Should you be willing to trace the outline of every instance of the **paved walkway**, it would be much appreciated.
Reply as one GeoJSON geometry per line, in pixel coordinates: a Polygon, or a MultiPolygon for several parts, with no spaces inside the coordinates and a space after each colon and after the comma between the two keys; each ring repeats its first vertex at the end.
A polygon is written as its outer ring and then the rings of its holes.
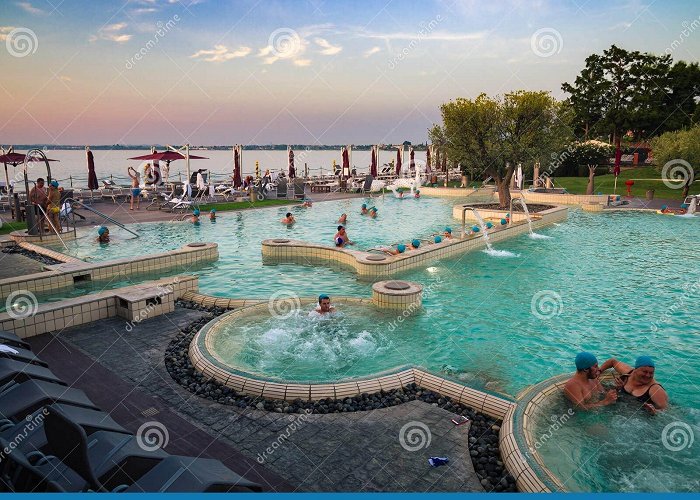
{"type": "MultiPolygon", "coordinates": [[[[177,329],[201,317],[203,313],[178,307],[174,313],[145,321],[126,332],[124,321],[116,318],[63,331],[57,339],[46,334],[31,341],[40,354],[60,376],[87,392],[96,403],[106,410],[114,409],[114,418],[132,430],[144,419],[142,406],[149,403],[133,404],[134,395],[151,398],[160,413],[149,419],[162,421],[171,433],[171,445],[208,452],[222,447],[238,450],[245,456],[236,469],[226,462],[235,471],[244,473],[246,468],[264,479],[267,487],[276,491],[285,490],[286,485],[297,491],[484,491],[473,469],[468,447],[468,424],[457,428],[449,421],[454,415],[440,408],[418,401],[368,412],[321,415],[286,415],[222,405],[196,396],[176,384],[164,368],[163,353],[177,329]],[[404,425],[422,427],[423,436],[430,435],[429,446],[415,451],[405,450],[399,437],[404,425]],[[451,460],[447,466],[431,468],[427,461],[430,456],[447,456],[451,460]],[[175,418],[189,423],[189,428],[181,423],[171,424],[175,418]]],[[[222,451],[215,458],[219,458],[228,453],[222,451]]]]}

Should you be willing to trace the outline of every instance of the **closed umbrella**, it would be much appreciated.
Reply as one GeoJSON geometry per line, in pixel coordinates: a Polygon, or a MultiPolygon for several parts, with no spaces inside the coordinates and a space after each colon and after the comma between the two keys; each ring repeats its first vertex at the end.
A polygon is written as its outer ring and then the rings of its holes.
{"type": "Polygon", "coordinates": [[[415,157],[414,148],[412,147],[410,147],[409,151],[410,151],[409,155],[410,161],[410,171],[414,171],[415,169],[415,157]]]}
{"type": "Polygon", "coordinates": [[[373,177],[377,178],[377,146],[373,146],[372,149],[371,160],[370,173],[373,177]]]}
{"type": "Polygon", "coordinates": [[[401,148],[397,147],[397,153],[396,172],[397,177],[400,173],[402,165],[402,154],[401,156],[402,149],[402,145],[401,148]]]}
{"type": "Polygon", "coordinates": [[[343,148],[342,157],[342,178],[347,179],[350,175],[350,163],[348,147],[347,146],[343,148]]]}
{"type": "Polygon", "coordinates": [[[288,175],[289,179],[294,179],[296,176],[295,168],[294,163],[294,153],[291,147],[288,147],[288,175]]]}
{"type": "Polygon", "coordinates": [[[236,145],[233,150],[234,158],[233,188],[237,188],[242,185],[241,166],[241,160],[239,147],[241,146],[236,145]]]}
{"type": "Polygon", "coordinates": [[[432,146],[427,146],[426,153],[426,174],[432,173],[431,172],[431,152],[432,146]]]}
{"type": "Polygon", "coordinates": [[[94,157],[93,153],[88,146],[86,153],[87,158],[88,176],[88,187],[91,191],[91,199],[92,197],[92,191],[98,189],[99,187],[98,181],[95,170],[94,157]]]}

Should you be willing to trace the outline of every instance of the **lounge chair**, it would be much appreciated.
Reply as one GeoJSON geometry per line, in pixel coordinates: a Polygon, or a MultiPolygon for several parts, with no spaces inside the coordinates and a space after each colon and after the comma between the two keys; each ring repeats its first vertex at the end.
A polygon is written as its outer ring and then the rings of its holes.
{"type": "Polygon", "coordinates": [[[276,197],[279,199],[280,198],[287,198],[288,194],[288,188],[287,179],[285,178],[279,178],[277,181],[276,197]]]}
{"type": "Polygon", "coordinates": [[[0,343],[28,350],[32,350],[29,344],[23,341],[15,334],[11,332],[0,330],[0,343]]]}
{"type": "Polygon", "coordinates": [[[17,360],[26,363],[47,367],[48,366],[45,362],[41,360],[29,350],[18,347],[8,346],[4,344],[0,344],[0,358],[8,358],[17,360]]]}
{"type": "Polygon", "coordinates": [[[365,176],[364,184],[361,187],[358,192],[363,193],[365,194],[370,192],[371,190],[372,183],[374,179],[373,176],[369,174],[365,176]]]}
{"type": "Polygon", "coordinates": [[[305,198],[305,184],[304,179],[300,178],[295,178],[293,181],[293,187],[294,199],[298,198],[302,199],[305,198]]]}
{"type": "Polygon", "coordinates": [[[172,456],[161,450],[146,452],[136,445],[137,456],[124,455],[124,448],[137,440],[133,436],[125,437],[110,432],[96,432],[88,438],[84,430],[59,408],[52,404],[48,409],[44,424],[49,450],[63,464],[51,463],[50,468],[43,468],[51,475],[58,475],[54,480],[62,486],[67,479],[72,490],[81,483],[71,473],[76,473],[83,482],[81,490],[89,488],[95,491],[128,491],[132,492],[229,491],[238,487],[260,490],[259,486],[240,477],[215,460],[172,456]],[[119,471],[113,472],[109,467],[117,462],[119,471]]]}
{"type": "Polygon", "coordinates": [[[23,451],[16,447],[11,446],[9,441],[0,437],[0,446],[4,452],[2,462],[0,462],[0,491],[15,493],[31,493],[62,492],[66,491],[55,482],[46,478],[44,473],[38,469],[32,464],[23,451]]]}
{"type": "Polygon", "coordinates": [[[13,385],[0,393],[0,418],[6,419],[16,422],[21,420],[47,404],[58,403],[72,405],[98,410],[82,390],[70,388],[47,381],[27,380],[21,383],[13,385]]]}
{"type": "Polygon", "coordinates": [[[47,381],[62,385],[68,385],[46,368],[38,365],[30,364],[10,358],[0,358],[0,386],[4,386],[10,382],[21,383],[30,379],[47,381]]]}

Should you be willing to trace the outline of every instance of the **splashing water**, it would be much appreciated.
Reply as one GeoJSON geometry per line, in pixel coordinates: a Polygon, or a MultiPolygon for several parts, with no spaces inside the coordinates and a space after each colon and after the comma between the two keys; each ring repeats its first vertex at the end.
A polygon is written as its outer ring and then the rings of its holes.
{"type": "Polygon", "coordinates": [[[476,209],[473,209],[473,213],[480,227],[485,243],[487,247],[487,253],[493,252],[493,248],[490,241],[485,223],[483,219],[476,209]]]}
{"type": "Polygon", "coordinates": [[[514,253],[506,250],[498,250],[490,247],[484,250],[483,251],[483,252],[491,256],[498,257],[504,257],[508,258],[513,257],[519,257],[519,254],[514,253]]]}

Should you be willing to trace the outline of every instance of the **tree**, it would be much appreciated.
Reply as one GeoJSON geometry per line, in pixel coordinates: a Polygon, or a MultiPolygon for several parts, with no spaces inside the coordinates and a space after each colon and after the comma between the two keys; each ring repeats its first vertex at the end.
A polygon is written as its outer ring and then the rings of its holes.
{"type": "Polygon", "coordinates": [[[573,84],[566,83],[562,84],[562,90],[572,95],[569,99],[577,113],[577,122],[585,125],[589,131],[591,119],[598,119],[595,125],[596,131],[612,135],[615,146],[615,169],[619,168],[621,153],[621,136],[628,130],[633,130],[636,137],[655,134],[665,118],[664,99],[669,90],[669,72],[671,61],[670,55],[661,56],[622,49],[613,45],[601,55],[593,54],[586,58],[586,65],[573,84]]]}
{"type": "Polygon", "coordinates": [[[665,95],[664,103],[665,119],[660,128],[659,133],[688,128],[697,123],[695,114],[699,108],[696,102],[700,95],[700,67],[697,62],[689,64],[683,61],[678,61],[669,70],[670,92],[665,95]]]}
{"type": "Polygon", "coordinates": [[[683,188],[682,197],[687,197],[691,186],[695,179],[696,173],[700,171],[700,124],[689,129],[665,133],[651,140],[657,167],[661,170],[663,180],[681,180],[685,182],[675,182],[667,184],[683,188]]]}
{"type": "Polygon", "coordinates": [[[610,144],[595,140],[590,140],[582,142],[573,142],[568,149],[570,155],[567,160],[576,165],[587,165],[589,172],[586,194],[591,195],[594,193],[595,175],[596,168],[602,163],[607,163],[615,148],[610,144]]]}
{"type": "Polygon", "coordinates": [[[442,125],[431,128],[431,140],[445,141],[448,157],[462,165],[463,173],[485,173],[495,180],[499,196],[499,203],[502,208],[508,207],[511,199],[509,185],[517,162],[529,163],[538,161],[558,149],[558,143],[568,139],[568,129],[562,118],[563,106],[547,92],[516,91],[494,99],[482,93],[475,99],[458,98],[441,106],[442,125]]]}

